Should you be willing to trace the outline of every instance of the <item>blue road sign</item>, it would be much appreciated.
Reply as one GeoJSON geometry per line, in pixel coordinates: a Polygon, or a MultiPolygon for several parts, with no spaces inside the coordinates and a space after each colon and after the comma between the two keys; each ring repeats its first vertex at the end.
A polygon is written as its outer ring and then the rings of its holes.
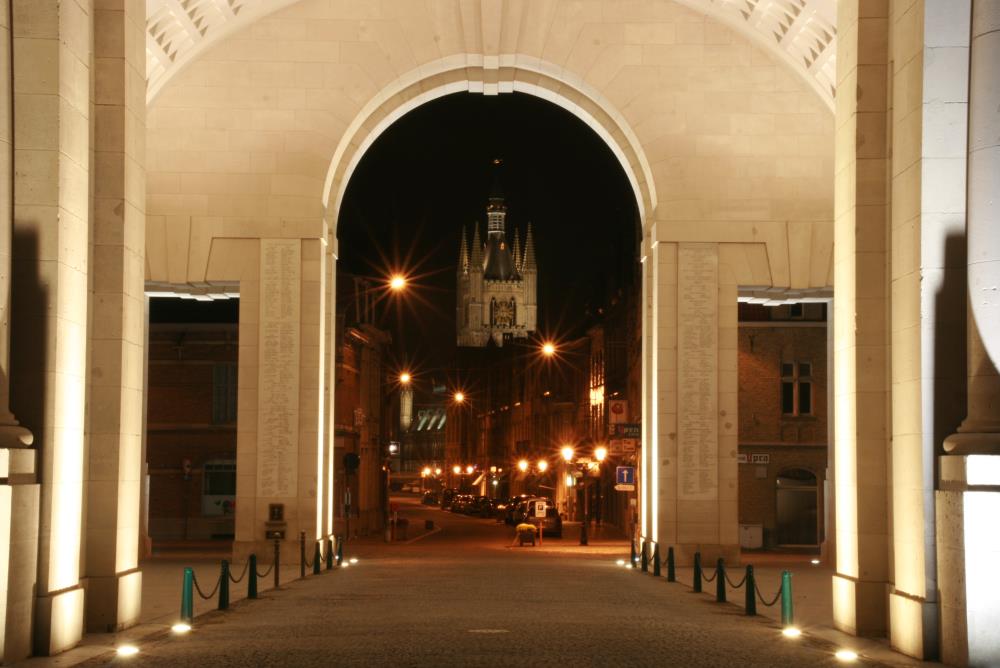
{"type": "Polygon", "coordinates": [[[616,469],[616,483],[620,485],[635,485],[635,467],[629,466],[618,466],[616,469]]]}

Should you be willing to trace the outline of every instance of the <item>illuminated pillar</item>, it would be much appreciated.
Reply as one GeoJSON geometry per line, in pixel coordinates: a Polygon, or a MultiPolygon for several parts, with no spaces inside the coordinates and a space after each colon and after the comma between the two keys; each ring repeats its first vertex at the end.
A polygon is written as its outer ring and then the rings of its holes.
{"type": "Polygon", "coordinates": [[[323,474],[325,499],[323,512],[325,532],[328,536],[334,534],[336,507],[335,472],[335,455],[340,454],[335,451],[336,421],[335,398],[337,363],[336,317],[337,307],[336,303],[337,285],[336,280],[338,252],[336,234],[328,233],[329,242],[326,250],[325,283],[326,301],[326,329],[324,338],[326,354],[325,369],[325,390],[326,428],[323,446],[325,451],[325,470],[323,474]]]}
{"type": "Polygon", "coordinates": [[[858,635],[878,635],[886,632],[886,589],[889,578],[888,549],[887,363],[886,270],[887,159],[886,132],[887,4],[855,0],[838,2],[838,90],[853,93],[838,99],[835,136],[834,309],[834,371],[836,547],[836,573],[833,578],[834,622],[839,629],[858,635]]]}
{"type": "MultiPolygon", "coordinates": [[[[0,663],[9,663],[29,656],[31,649],[31,609],[36,579],[39,489],[36,480],[36,453],[31,447],[33,435],[19,424],[10,410],[9,376],[10,266],[11,257],[12,203],[10,188],[0,186],[0,663]]],[[[10,7],[8,0],[0,0],[0,179],[5,184],[10,183],[13,165],[12,144],[12,101],[10,7]]]]}
{"type": "Polygon", "coordinates": [[[88,579],[86,629],[92,632],[115,632],[139,622],[142,576],[138,567],[139,529],[141,500],[145,343],[145,173],[144,169],[145,97],[145,51],[130,45],[142,44],[145,37],[144,5],[124,0],[107,0],[94,9],[94,108],[93,305],[90,345],[88,460],[85,572],[88,579]]]}
{"type": "Polygon", "coordinates": [[[12,387],[17,389],[11,400],[18,416],[35,432],[40,458],[41,503],[37,579],[34,612],[34,652],[49,655],[72,647],[82,638],[84,593],[80,580],[84,453],[84,417],[86,386],[90,217],[92,6],[91,1],[13,0],[15,117],[32,121],[15,125],[13,282],[16,287],[12,325],[12,387]]]}
{"type": "Polygon", "coordinates": [[[1000,557],[1000,537],[996,530],[996,519],[1000,514],[1000,379],[996,373],[1000,358],[996,286],[1000,276],[1000,136],[1000,14],[1000,2],[972,0],[969,68],[967,257],[970,313],[968,319],[968,383],[967,416],[956,433],[944,440],[945,455],[939,458],[940,482],[936,498],[938,569],[941,598],[941,659],[949,664],[983,666],[1000,664],[1000,636],[995,632],[1000,622],[1000,589],[996,584],[995,565],[1000,557]]]}

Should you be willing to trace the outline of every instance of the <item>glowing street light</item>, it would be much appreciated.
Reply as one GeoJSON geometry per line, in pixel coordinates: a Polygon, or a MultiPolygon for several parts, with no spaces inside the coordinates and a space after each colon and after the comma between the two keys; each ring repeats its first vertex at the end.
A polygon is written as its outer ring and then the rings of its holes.
{"type": "Polygon", "coordinates": [[[570,463],[575,455],[574,450],[572,446],[566,445],[561,448],[561,454],[565,462],[570,463]]]}
{"type": "Polygon", "coordinates": [[[400,374],[399,379],[400,384],[404,385],[408,385],[411,381],[411,377],[410,373],[404,371],[400,374]]]}
{"type": "Polygon", "coordinates": [[[522,472],[526,472],[529,467],[529,462],[525,459],[521,459],[518,463],[517,465],[520,471],[522,472]]]}
{"type": "Polygon", "coordinates": [[[436,468],[435,467],[434,472],[436,476],[440,476],[442,472],[442,469],[440,468],[436,468]]]}
{"type": "Polygon", "coordinates": [[[595,459],[599,462],[603,462],[607,455],[607,449],[603,446],[598,446],[594,451],[595,459]]]}
{"type": "Polygon", "coordinates": [[[545,342],[542,346],[541,350],[543,354],[547,357],[552,357],[556,353],[556,349],[555,345],[551,342],[545,342]]]}
{"type": "Polygon", "coordinates": [[[431,471],[430,467],[425,467],[422,471],[422,475],[426,477],[431,475],[431,471]]]}
{"type": "Polygon", "coordinates": [[[474,466],[470,465],[469,464],[466,468],[466,473],[470,475],[475,471],[474,466]]]}
{"type": "Polygon", "coordinates": [[[390,289],[395,292],[399,292],[406,288],[407,283],[407,279],[403,275],[399,274],[395,274],[390,277],[389,284],[390,289]]]}
{"type": "Polygon", "coordinates": [[[460,404],[464,402],[465,400],[465,396],[463,392],[459,391],[458,391],[454,393],[454,400],[455,402],[460,404]]]}
{"type": "Polygon", "coordinates": [[[538,470],[543,473],[547,470],[548,466],[548,461],[544,459],[538,460],[537,466],[538,470]]]}
{"type": "Polygon", "coordinates": [[[454,474],[458,475],[461,474],[461,468],[459,465],[455,465],[452,470],[454,474]]]}

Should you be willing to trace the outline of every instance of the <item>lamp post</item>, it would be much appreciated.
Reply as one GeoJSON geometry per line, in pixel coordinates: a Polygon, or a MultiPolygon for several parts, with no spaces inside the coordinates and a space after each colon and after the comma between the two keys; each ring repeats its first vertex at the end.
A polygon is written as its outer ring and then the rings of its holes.
{"type": "MultiPolygon", "coordinates": [[[[582,473],[581,478],[584,482],[584,511],[581,523],[581,529],[579,543],[582,547],[590,542],[588,534],[590,517],[589,486],[587,478],[588,473],[593,477],[598,477],[597,493],[599,497],[600,492],[599,481],[600,467],[607,455],[607,449],[603,446],[594,447],[593,458],[579,458],[574,462],[574,452],[572,446],[563,446],[561,453],[568,468],[574,465],[582,473]]],[[[599,501],[595,499],[595,503],[599,501]]]]}

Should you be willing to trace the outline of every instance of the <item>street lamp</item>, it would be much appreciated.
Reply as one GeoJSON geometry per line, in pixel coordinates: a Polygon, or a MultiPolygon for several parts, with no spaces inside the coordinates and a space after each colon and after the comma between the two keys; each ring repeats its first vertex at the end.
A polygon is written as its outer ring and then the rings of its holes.
{"type": "Polygon", "coordinates": [[[537,464],[537,468],[540,473],[545,473],[548,467],[548,461],[544,459],[540,459],[537,464]]]}
{"type": "Polygon", "coordinates": [[[525,459],[520,459],[517,465],[521,472],[526,472],[529,467],[529,462],[525,459]]]}
{"type": "MultiPolygon", "coordinates": [[[[593,452],[593,460],[587,459],[578,460],[574,463],[581,472],[584,483],[584,516],[582,520],[579,545],[587,545],[589,541],[588,532],[590,513],[587,474],[588,470],[593,477],[599,477],[601,463],[607,458],[607,449],[603,446],[596,446],[593,452]]],[[[570,446],[563,446],[562,454],[568,466],[572,464],[573,450],[570,446]]]]}
{"type": "Polygon", "coordinates": [[[554,343],[550,342],[545,342],[542,346],[541,350],[543,355],[547,357],[553,357],[556,352],[556,347],[554,343]]]}
{"type": "Polygon", "coordinates": [[[572,446],[567,445],[562,447],[561,454],[563,458],[566,463],[570,463],[575,455],[574,450],[572,446]]]}
{"type": "Polygon", "coordinates": [[[403,370],[399,377],[399,381],[401,385],[408,385],[411,381],[411,374],[403,370]]]}
{"type": "Polygon", "coordinates": [[[406,277],[398,273],[392,275],[389,280],[389,288],[395,292],[400,292],[405,289],[407,282],[406,277]]]}

